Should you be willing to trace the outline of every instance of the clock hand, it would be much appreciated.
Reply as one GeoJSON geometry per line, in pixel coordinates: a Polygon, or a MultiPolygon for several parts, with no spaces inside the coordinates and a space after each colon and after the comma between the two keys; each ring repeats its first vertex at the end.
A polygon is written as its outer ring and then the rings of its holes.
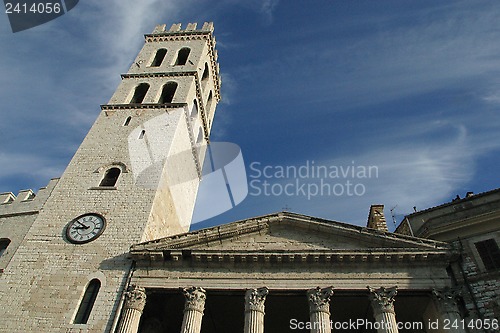
{"type": "Polygon", "coordinates": [[[88,229],[90,226],[85,225],[79,221],[75,221],[83,227],[77,229],[83,229],[81,228],[85,229],[88,229]]]}
{"type": "Polygon", "coordinates": [[[90,227],[86,226],[76,226],[72,229],[79,229],[77,230],[82,229],[86,229],[90,227]]]}

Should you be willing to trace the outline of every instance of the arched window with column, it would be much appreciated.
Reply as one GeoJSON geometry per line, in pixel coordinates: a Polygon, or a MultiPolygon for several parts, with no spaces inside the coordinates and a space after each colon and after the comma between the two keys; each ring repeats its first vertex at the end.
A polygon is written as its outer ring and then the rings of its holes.
{"type": "Polygon", "coordinates": [[[135,89],[134,94],[130,102],[132,104],[138,104],[142,103],[149,89],[150,85],[147,83],[140,83],[135,89]]]}
{"type": "Polygon", "coordinates": [[[150,66],[153,67],[160,67],[167,53],[167,49],[160,49],[158,50],[157,50],[156,54],[150,66]]]}
{"type": "Polygon", "coordinates": [[[159,102],[159,104],[163,104],[172,103],[178,84],[175,82],[171,81],[166,83],[163,87],[159,102]]]}
{"type": "Polygon", "coordinates": [[[101,286],[101,283],[99,279],[92,279],[88,284],[80,304],[74,320],[74,324],[86,324],[89,318],[93,307],[101,286]]]}
{"type": "Polygon", "coordinates": [[[178,65],[185,65],[188,59],[190,52],[190,48],[184,47],[185,48],[181,48],[178,52],[177,58],[175,63],[176,67],[178,65]]]}

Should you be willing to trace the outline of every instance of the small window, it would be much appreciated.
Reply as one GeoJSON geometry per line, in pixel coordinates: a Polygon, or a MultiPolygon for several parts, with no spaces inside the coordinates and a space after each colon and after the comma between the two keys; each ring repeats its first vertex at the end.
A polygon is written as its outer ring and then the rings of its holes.
{"type": "Polygon", "coordinates": [[[151,62],[151,67],[160,67],[167,53],[167,50],[165,49],[160,49],[156,52],[155,59],[154,57],[152,64],[151,62]]]}
{"type": "Polygon", "coordinates": [[[132,117],[130,116],[128,117],[127,117],[123,125],[124,126],[128,126],[130,123],[132,117]]]}
{"type": "Polygon", "coordinates": [[[130,103],[134,104],[138,104],[142,103],[150,86],[146,83],[140,83],[136,88],[133,96],[130,102],[130,103]]]}
{"type": "Polygon", "coordinates": [[[143,139],[145,135],[145,130],[142,130],[139,136],[139,139],[143,139]]]}
{"type": "Polygon", "coordinates": [[[193,105],[190,116],[193,118],[197,117],[198,113],[198,107],[197,102],[195,99],[193,102],[193,105]]]}
{"type": "Polygon", "coordinates": [[[495,270],[500,268],[500,250],[497,243],[494,239],[490,239],[475,243],[476,248],[482,260],[485,267],[487,271],[495,270]]]}
{"type": "Polygon", "coordinates": [[[159,104],[173,103],[172,102],[173,98],[175,94],[177,87],[178,86],[176,82],[167,82],[163,87],[159,102],[159,104]]]}
{"type": "Polygon", "coordinates": [[[108,169],[105,174],[105,175],[100,184],[100,186],[106,186],[111,187],[115,186],[121,171],[119,168],[115,167],[108,169]]]}
{"type": "Polygon", "coordinates": [[[209,76],[209,68],[207,63],[205,63],[205,66],[204,71],[202,75],[202,82],[206,82],[208,80],[209,76]]]}
{"type": "Polygon", "coordinates": [[[92,279],[88,285],[81,302],[74,320],[74,324],[86,324],[89,318],[100,288],[101,282],[97,279],[92,279]]]}
{"type": "Polygon", "coordinates": [[[3,239],[0,239],[0,258],[6,250],[10,243],[11,242],[10,239],[5,238],[1,238],[3,239]]]}
{"type": "Polygon", "coordinates": [[[185,65],[189,56],[190,52],[190,49],[188,48],[183,48],[178,51],[177,61],[176,59],[175,65],[185,65]]]}

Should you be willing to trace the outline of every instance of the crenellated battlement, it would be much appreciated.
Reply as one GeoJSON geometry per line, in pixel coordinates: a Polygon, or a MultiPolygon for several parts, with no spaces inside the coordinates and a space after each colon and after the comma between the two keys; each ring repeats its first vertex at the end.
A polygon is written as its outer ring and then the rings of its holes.
{"type": "Polygon", "coordinates": [[[19,214],[33,214],[38,212],[46,202],[59,179],[55,178],[50,181],[47,186],[39,189],[38,193],[36,193],[30,189],[22,190],[18,192],[17,196],[10,192],[0,193],[0,217],[19,214]]]}
{"type": "Polygon", "coordinates": [[[197,23],[188,23],[185,30],[182,29],[182,24],[180,23],[172,24],[169,30],[166,30],[166,24],[157,25],[151,34],[168,34],[191,33],[196,33],[203,32],[207,33],[207,32],[211,33],[214,31],[214,27],[213,22],[205,22],[201,29],[197,29],[197,23]]]}
{"type": "Polygon", "coordinates": [[[0,204],[10,204],[16,202],[23,202],[30,201],[34,199],[36,195],[31,189],[27,189],[29,190],[23,190],[19,191],[18,195],[16,196],[11,192],[0,193],[0,204]]]}

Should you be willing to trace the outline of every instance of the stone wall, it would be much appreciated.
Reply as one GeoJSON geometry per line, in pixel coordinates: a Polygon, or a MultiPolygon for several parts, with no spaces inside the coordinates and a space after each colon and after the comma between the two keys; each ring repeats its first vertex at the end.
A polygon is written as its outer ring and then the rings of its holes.
{"type": "Polygon", "coordinates": [[[500,320],[500,271],[496,270],[488,271],[486,270],[476,249],[474,243],[483,240],[493,238],[500,242],[500,232],[496,233],[467,238],[463,240],[453,242],[453,246],[461,250],[462,254],[461,269],[454,272],[458,283],[461,288],[467,310],[472,317],[476,317],[480,319],[495,319],[500,320]]]}
{"type": "Polygon", "coordinates": [[[23,240],[38,215],[40,210],[47,200],[59,179],[52,179],[46,187],[40,189],[36,195],[32,190],[21,190],[17,196],[10,192],[0,194],[0,239],[9,239],[10,243],[0,258],[0,275],[4,271],[23,240]]]}

